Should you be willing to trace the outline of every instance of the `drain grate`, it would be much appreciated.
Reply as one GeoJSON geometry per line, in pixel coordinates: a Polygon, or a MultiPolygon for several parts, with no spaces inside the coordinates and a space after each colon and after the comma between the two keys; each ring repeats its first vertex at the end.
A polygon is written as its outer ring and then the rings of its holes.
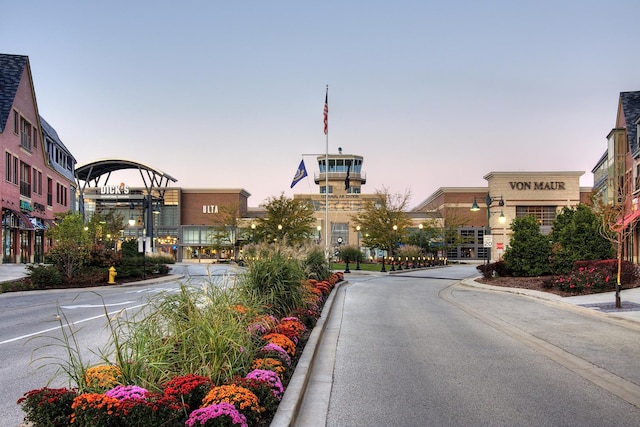
{"type": "Polygon", "coordinates": [[[593,309],[599,310],[603,312],[625,312],[640,311],[640,304],[632,302],[622,301],[621,304],[621,308],[615,308],[615,302],[605,303],[579,304],[580,306],[593,309]]]}

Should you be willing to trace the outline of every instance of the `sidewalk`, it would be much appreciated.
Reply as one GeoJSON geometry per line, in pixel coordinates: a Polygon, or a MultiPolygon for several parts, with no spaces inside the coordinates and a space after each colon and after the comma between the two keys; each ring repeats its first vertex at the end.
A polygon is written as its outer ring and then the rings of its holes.
{"type": "Polygon", "coordinates": [[[0,264],[0,283],[3,282],[17,280],[27,276],[27,264],[12,264],[8,263],[6,264],[0,264]]]}

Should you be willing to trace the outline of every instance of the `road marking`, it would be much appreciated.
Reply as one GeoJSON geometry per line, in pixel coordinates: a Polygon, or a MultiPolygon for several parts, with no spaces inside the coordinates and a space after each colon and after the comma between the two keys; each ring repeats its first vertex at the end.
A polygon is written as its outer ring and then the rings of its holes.
{"type": "MultiPolygon", "coordinates": [[[[10,343],[42,334],[53,331],[62,329],[64,327],[68,327],[68,324],[64,324],[58,326],[46,329],[12,338],[4,341],[0,341],[0,345],[10,343]]],[[[102,313],[104,314],[83,319],[76,321],[70,323],[75,325],[100,318],[104,318],[106,314],[102,313]]],[[[143,307],[147,304],[141,304],[139,305],[133,306],[122,309],[117,310],[106,313],[109,316],[120,312],[123,310],[130,310],[143,307]]]]}
{"type": "Polygon", "coordinates": [[[497,330],[506,334],[537,352],[545,356],[600,387],[608,391],[623,400],[635,406],[640,408],[640,386],[587,361],[525,331],[503,321],[480,312],[468,305],[456,299],[453,295],[453,288],[459,284],[454,284],[440,291],[439,296],[446,301],[497,330]]]}
{"type": "Polygon", "coordinates": [[[111,307],[124,305],[133,303],[135,301],[127,301],[123,302],[110,304],[88,304],[78,305],[60,306],[61,309],[65,309],[69,310],[81,308],[92,308],[111,307]]]}

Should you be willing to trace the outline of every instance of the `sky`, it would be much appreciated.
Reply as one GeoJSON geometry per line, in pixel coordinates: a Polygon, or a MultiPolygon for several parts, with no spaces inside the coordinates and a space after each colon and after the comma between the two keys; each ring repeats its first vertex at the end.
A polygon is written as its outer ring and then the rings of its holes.
{"type": "MultiPolygon", "coordinates": [[[[114,1],[27,0],[4,3],[0,28],[0,53],[29,55],[39,112],[52,125],[80,166],[103,158],[122,158],[143,163],[177,178],[175,185],[184,188],[242,188],[250,193],[249,206],[258,206],[274,196],[319,192],[312,178],[318,171],[316,156],[327,152],[363,155],[364,194],[384,190],[394,194],[410,194],[410,206],[416,206],[440,187],[487,187],[483,176],[492,171],[584,171],[580,185],[593,186],[592,168],[606,150],[606,136],[615,125],[619,92],[640,90],[640,56],[637,52],[640,28],[637,24],[637,1],[625,0],[480,1],[378,0],[273,1],[255,0],[114,1]],[[304,160],[310,176],[289,189],[300,160],[304,160]],[[329,135],[323,133],[323,110],[328,86],[329,135]]],[[[127,175],[129,186],[142,185],[127,175]]],[[[115,174],[108,183],[119,183],[115,174]]]]}

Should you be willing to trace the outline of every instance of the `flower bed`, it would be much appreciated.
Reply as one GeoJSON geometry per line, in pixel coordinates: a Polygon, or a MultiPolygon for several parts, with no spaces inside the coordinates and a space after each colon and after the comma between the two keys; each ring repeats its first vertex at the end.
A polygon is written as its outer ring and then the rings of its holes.
{"type": "MultiPolygon", "coordinates": [[[[25,421],[37,426],[78,426],[82,427],[125,426],[267,426],[273,418],[303,347],[327,297],[338,281],[343,281],[343,273],[332,273],[327,280],[307,280],[304,284],[307,296],[304,306],[279,319],[271,315],[258,315],[251,309],[240,304],[226,305],[234,316],[247,321],[247,331],[257,348],[244,375],[234,375],[231,379],[218,384],[213,378],[195,373],[175,376],[161,383],[143,387],[126,380],[129,367],[107,364],[87,368],[80,388],[44,388],[27,392],[18,402],[25,413],[25,421]]],[[[229,371],[240,371],[244,365],[239,361],[240,367],[229,367],[229,371]]]]}

